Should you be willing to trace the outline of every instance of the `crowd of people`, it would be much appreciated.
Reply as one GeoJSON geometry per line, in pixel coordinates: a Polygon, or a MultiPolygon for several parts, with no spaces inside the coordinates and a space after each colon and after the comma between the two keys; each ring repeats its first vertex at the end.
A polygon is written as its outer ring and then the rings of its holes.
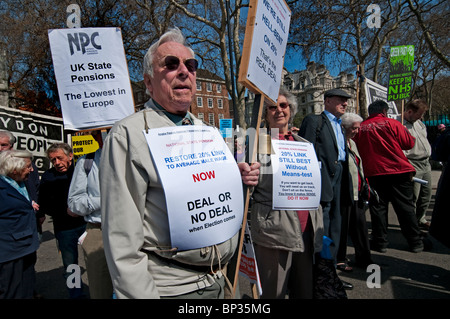
{"type": "MultiPolygon", "coordinates": [[[[143,110],[118,121],[104,139],[100,131],[90,132],[100,145],[95,153],[84,155],[74,164],[72,148],[66,143],[54,143],[45,152],[52,166],[39,178],[30,152],[14,149],[15,138],[10,132],[0,131],[0,178],[0,299],[34,298],[36,252],[39,246],[40,227],[47,216],[51,216],[56,240],[67,278],[69,265],[78,265],[78,243],[82,247],[89,283],[89,296],[93,299],[130,298],[223,298],[230,295],[231,289],[227,264],[236,258],[240,232],[223,241],[215,241],[209,246],[182,250],[172,246],[167,200],[163,183],[143,132],[157,128],[205,124],[188,111],[195,95],[197,62],[179,29],[171,29],[150,47],[144,59],[144,82],[150,97],[143,110]]],[[[304,118],[300,129],[293,129],[292,122],[297,106],[295,97],[281,86],[276,105],[265,103],[262,120],[268,132],[261,138],[255,163],[236,161],[236,166],[229,169],[240,172],[240,181],[251,189],[250,225],[262,288],[261,298],[345,298],[345,289],[352,289],[352,285],[340,279],[335,270],[352,271],[352,266],[365,267],[373,263],[371,251],[386,252],[388,245],[387,213],[388,203],[392,203],[404,236],[412,252],[417,253],[427,247],[420,228],[427,228],[443,243],[450,244],[444,227],[449,221],[439,200],[448,188],[448,167],[444,169],[437,194],[432,223],[425,218],[431,195],[430,165],[431,147],[427,139],[425,126],[420,120],[428,106],[420,100],[409,101],[402,121],[387,117],[388,104],[382,100],[369,104],[369,117],[365,120],[356,114],[346,112],[348,100],[353,97],[339,88],[324,92],[324,111],[318,115],[312,114],[304,118]],[[278,210],[273,208],[272,139],[312,144],[320,164],[321,178],[321,194],[319,208],[311,210],[278,210]],[[336,285],[326,287],[318,266],[326,260],[336,285]],[[355,264],[350,264],[346,254],[348,237],[355,247],[355,264]],[[372,228],[370,238],[365,214],[369,208],[372,228]],[[435,227],[434,217],[441,222],[435,227]],[[414,175],[421,183],[413,181],[414,175]]],[[[448,128],[443,134],[440,158],[447,163],[450,138],[448,128]]],[[[67,287],[69,298],[86,298],[85,287],[67,287]]],[[[179,176],[181,185],[186,182],[179,176]]]]}

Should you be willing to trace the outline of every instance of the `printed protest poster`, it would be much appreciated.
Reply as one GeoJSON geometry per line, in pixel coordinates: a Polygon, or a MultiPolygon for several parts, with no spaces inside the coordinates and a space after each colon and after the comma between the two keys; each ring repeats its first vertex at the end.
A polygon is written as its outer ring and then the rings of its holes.
{"type": "Polygon", "coordinates": [[[414,45],[405,45],[401,46],[391,47],[390,54],[390,69],[389,78],[388,97],[388,101],[392,101],[408,99],[409,100],[412,88],[412,73],[414,69],[414,45]]]}
{"type": "Polygon", "coordinates": [[[272,147],[275,154],[272,154],[273,184],[273,209],[284,210],[293,210],[316,209],[320,206],[321,186],[321,178],[319,165],[317,159],[313,145],[310,143],[280,140],[272,140],[272,147]]]}
{"type": "Polygon", "coordinates": [[[92,135],[82,135],[80,136],[72,136],[72,144],[73,154],[76,156],[80,156],[86,154],[95,152],[99,147],[99,145],[92,135]]]}
{"type": "Polygon", "coordinates": [[[289,33],[289,29],[291,16],[291,12],[285,1],[281,0],[251,0],[249,6],[242,58],[239,77],[239,81],[252,90],[262,94],[274,102],[277,102],[281,76],[284,63],[284,56],[289,33]]]}
{"type": "Polygon", "coordinates": [[[219,119],[219,125],[221,133],[223,138],[229,138],[233,137],[233,130],[232,119],[219,119]]]}
{"type": "Polygon", "coordinates": [[[245,229],[245,233],[243,242],[242,251],[239,269],[239,273],[248,279],[251,283],[256,285],[258,289],[259,295],[262,295],[262,289],[259,274],[257,263],[250,231],[247,222],[245,229]]]}
{"type": "Polygon", "coordinates": [[[211,126],[190,126],[168,127],[151,129],[147,133],[143,131],[148,143],[149,148],[163,185],[166,198],[172,247],[176,247],[180,250],[186,250],[209,246],[224,242],[235,235],[240,229],[243,218],[244,207],[242,182],[240,172],[234,159],[218,130],[211,126]]]}
{"type": "Polygon", "coordinates": [[[396,106],[394,102],[387,100],[387,88],[371,80],[366,78],[365,81],[365,87],[367,107],[373,102],[377,100],[381,100],[386,101],[389,107],[388,110],[388,117],[393,118],[397,118],[399,114],[396,106]]]}
{"type": "Polygon", "coordinates": [[[119,28],[73,28],[69,29],[54,29],[48,31],[50,45],[64,124],[65,129],[77,130],[110,127],[117,121],[129,115],[134,113],[134,103],[128,69],[124,51],[121,32],[119,28]]]}
{"type": "Polygon", "coordinates": [[[18,150],[29,150],[33,155],[33,161],[41,174],[50,167],[50,163],[45,153],[46,149],[52,144],[58,142],[67,142],[67,136],[64,135],[63,122],[61,118],[43,115],[39,114],[15,109],[7,107],[0,107],[0,130],[6,130],[11,132],[16,138],[16,142],[13,147],[18,150]]]}

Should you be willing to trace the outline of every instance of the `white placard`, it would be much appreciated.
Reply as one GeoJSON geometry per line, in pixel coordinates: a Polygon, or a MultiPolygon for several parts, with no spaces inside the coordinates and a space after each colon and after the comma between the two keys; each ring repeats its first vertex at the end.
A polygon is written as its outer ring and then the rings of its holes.
{"type": "Polygon", "coordinates": [[[291,13],[284,0],[260,0],[257,4],[254,29],[247,73],[247,79],[261,91],[274,101],[277,101],[284,62],[284,58],[289,32],[291,13]]]}
{"type": "Polygon", "coordinates": [[[393,118],[397,118],[399,114],[396,106],[394,101],[388,101],[387,93],[388,89],[375,82],[370,80],[366,78],[365,81],[365,85],[366,99],[367,107],[372,103],[377,100],[382,100],[386,102],[389,106],[388,111],[388,117],[393,118]]]}
{"type": "Polygon", "coordinates": [[[262,288],[260,280],[259,273],[252,240],[250,231],[247,223],[246,225],[244,238],[243,242],[241,258],[239,268],[239,273],[244,276],[248,278],[251,283],[256,285],[260,296],[262,293],[262,288]]]}
{"type": "Polygon", "coordinates": [[[72,129],[76,130],[109,127],[122,118],[134,113],[134,104],[128,69],[124,51],[121,32],[119,28],[72,28],[70,29],[56,29],[48,31],[50,45],[65,129],[72,129]]]}
{"type": "Polygon", "coordinates": [[[221,243],[232,237],[239,231],[242,222],[244,209],[242,179],[238,168],[233,156],[217,130],[207,126],[178,126],[152,129],[144,133],[164,188],[168,213],[172,246],[182,250],[194,249],[221,243]]]}
{"type": "Polygon", "coordinates": [[[272,159],[273,175],[273,209],[299,210],[310,209],[316,209],[320,206],[321,188],[321,175],[319,166],[313,145],[309,143],[294,141],[276,140],[272,140],[272,146],[275,153],[271,155],[272,159]]]}

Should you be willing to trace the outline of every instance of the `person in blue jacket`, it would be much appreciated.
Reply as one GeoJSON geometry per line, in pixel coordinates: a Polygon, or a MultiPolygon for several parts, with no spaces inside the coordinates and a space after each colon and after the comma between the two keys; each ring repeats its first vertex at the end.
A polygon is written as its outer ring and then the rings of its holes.
{"type": "Polygon", "coordinates": [[[36,252],[39,246],[39,242],[36,224],[35,212],[31,200],[24,182],[33,170],[32,164],[32,154],[27,151],[8,150],[0,153],[0,268],[0,299],[29,299],[33,298],[35,283],[35,271],[34,267],[36,260],[36,252]]]}

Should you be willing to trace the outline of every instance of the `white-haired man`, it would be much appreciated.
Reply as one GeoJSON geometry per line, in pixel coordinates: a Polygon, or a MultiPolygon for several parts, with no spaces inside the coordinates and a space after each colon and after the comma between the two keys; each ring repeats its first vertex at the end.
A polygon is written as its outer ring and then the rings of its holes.
{"type": "MultiPolygon", "coordinates": [[[[172,29],[166,33],[154,44],[150,47],[144,59],[144,81],[151,98],[145,105],[145,109],[116,123],[105,140],[100,167],[100,178],[102,223],[105,251],[115,291],[119,298],[222,298],[224,294],[224,278],[220,269],[232,256],[236,249],[237,235],[217,245],[182,251],[171,246],[170,227],[164,187],[158,174],[158,168],[143,133],[144,129],[179,126],[187,121],[196,125],[202,125],[202,121],[198,120],[188,110],[196,93],[196,72],[198,64],[194,57],[194,52],[186,45],[184,35],[177,29],[172,29]]],[[[240,167],[243,182],[249,185],[256,185],[259,173],[258,164],[250,166],[243,162],[240,167]]]]}

